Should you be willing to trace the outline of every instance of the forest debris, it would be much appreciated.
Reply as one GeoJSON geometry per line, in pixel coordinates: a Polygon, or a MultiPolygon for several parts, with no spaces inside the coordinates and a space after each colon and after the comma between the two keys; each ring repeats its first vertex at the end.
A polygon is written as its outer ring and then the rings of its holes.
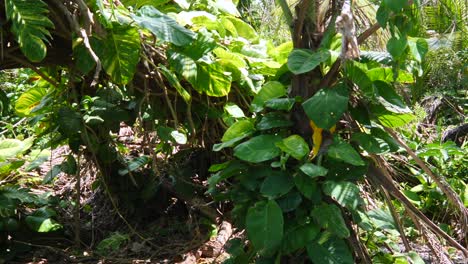
{"type": "Polygon", "coordinates": [[[218,235],[213,239],[205,243],[201,248],[201,256],[206,257],[216,257],[220,255],[223,251],[224,250],[224,246],[232,235],[233,231],[232,230],[232,226],[229,222],[223,221],[220,226],[218,233],[218,235]]]}

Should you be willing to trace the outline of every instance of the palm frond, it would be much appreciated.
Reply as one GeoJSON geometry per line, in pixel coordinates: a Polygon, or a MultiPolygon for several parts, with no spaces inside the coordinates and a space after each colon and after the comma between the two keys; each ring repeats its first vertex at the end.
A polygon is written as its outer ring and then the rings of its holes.
{"type": "Polygon", "coordinates": [[[22,52],[28,59],[34,62],[38,62],[45,58],[47,51],[46,43],[51,36],[49,30],[54,28],[54,25],[47,16],[48,10],[47,4],[41,0],[36,0],[32,1],[28,0],[5,0],[5,8],[7,20],[12,21],[11,31],[14,34],[22,52]]]}

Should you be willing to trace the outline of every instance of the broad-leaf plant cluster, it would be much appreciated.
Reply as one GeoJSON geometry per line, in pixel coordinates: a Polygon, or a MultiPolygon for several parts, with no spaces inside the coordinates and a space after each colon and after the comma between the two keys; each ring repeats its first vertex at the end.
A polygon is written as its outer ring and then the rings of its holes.
{"type": "MultiPolygon", "coordinates": [[[[385,157],[404,152],[413,153],[395,130],[408,125],[416,116],[399,93],[401,87],[410,86],[422,75],[425,56],[429,49],[428,42],[417,35],[419,1],[395,0],[370,1],[376,8],[373,24],[359,28],[356,37],[361,47],[360,58],[346,59],[341,52],[342,37],[335,29],[334,21],[341,11],[342,1],[299,1],[294,14],[280,1],[291,30],[292,41],[283,43],[262,39],[233,1],[200,0],[196,1],[100,0],[5,0],[0,5],[0,15],[3,35],[0,69],[27,68],[32,69],[29,85],[10,106],[7,91],[0,90],[0,113],[13,112],[26,120],[33,130],[24,132],[25,140],[12,137],[0,141],[0,180],[5,179],[29,160],[33,166],[45,160],[42,150],[65,144],[73,151],[61,164],[53,166],[43,181],[49,184],[61,172],[79,177],[79,163],[75,157],[83,154],[95,163],[100,172],[100,182],[108,191],[122,198],[135,180],[146,181],[136,176],[145,168],[156,173],[157,155],[171,156],[180,146],[201,146],[210,150],[215,160],[209,169],[208,190],[205,195],[234,205],[229,215],[237,228],[246,230],[246,236],[230,240],[228,263],[302,263],[306,258],[314,263],[423,263],[419,256],[406,246],[404,253],[392,257],[378,249],[389,242],[370,238],[391,228],[399,236],[406,236],[396,215],[376,208],[370,210],[361,192],[370,186],[399,201],[421,230],[438,234],[450,246],[467,253],[466,249],[437,226],[419,218],[419,210],[395,187],[385,157]],[[124,146],[116,139],[122,124],[135,127],[143,138],[145,146],[136,157],[128,158],[124,146]],[[363,44],[379,29],[389,33],[385,51],[367,50],[363,44]],[[334,2],[320,18],[323,2],[334,2]]],[[[39,232],[53,231],[61,226],[53,220],[54,213],[42,199],[32,197],[26,189],[7,184],[0,187],[0,229],[12,232],[19,219],[14,210],[25,203],[36,203],[37,211],[26,213],[25,224],[39,232]]],[[[465,225],[468,218],[466,206],[447,184],[414,156],[415,163],[438,184],[465,225]]],[[[147,196],[155,185],[147,184],[146,189],[137,189],[147,196]]],[[[394,250],[399,251],[397,243],[389,243],[394,250]]],[[[351,1],[353,8],[362,1],[351,1]]]]}

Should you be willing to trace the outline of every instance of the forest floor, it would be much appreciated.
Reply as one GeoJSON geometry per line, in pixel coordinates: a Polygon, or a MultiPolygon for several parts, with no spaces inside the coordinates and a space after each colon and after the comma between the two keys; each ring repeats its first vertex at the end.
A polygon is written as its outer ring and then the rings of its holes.
{"type": "MultiPolygon", "coordinates": [[[[229,239],[244,236],[242,230],[236,230],[224,215],[230,210],[229,206],[216,206],[216,219],[210,219],[210,215],[201,211],[191,203],[166,193],[125,212],[120,211],[118,201],[108,195],[102,187],[95,187],[97,171],[92,162],[81,161],[80,214],[78,218],[75,209],[76,179],[71,175],[59,174],[53,185],[37,185],[31,190],[38,194],[48,193],[57,197],[60,205],[57,220],[65,227],[59,231],[48,234],[33,235],[29,233],[21,235],[13,242],[24,247],[24,252],[11,264],[24,263],[39,264],[58,263],[177,263],[184,264],[207,263],[221,263],[229,257],[226,249],[229,239]],[[78,231],[79,245],[76,236],[78,231]]],[[[43,177],[53,166],[61,163],[69,151],[65,146],[52,151],[52,158],[42,166],[37,176],[43,177]]],[[[425,263],[437,263],[429,248],[422,242],[412,244],[413,249],[424,259],[425,263]]],[[[460,254],[453,258],[454,263],[466,263],[460,254]]],[[[204,202],[210,204],[209,200],[204,202]]]]}

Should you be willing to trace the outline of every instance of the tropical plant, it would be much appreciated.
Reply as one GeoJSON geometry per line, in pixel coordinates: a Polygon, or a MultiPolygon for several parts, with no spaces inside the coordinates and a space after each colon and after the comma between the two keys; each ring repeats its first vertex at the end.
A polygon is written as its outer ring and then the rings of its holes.
{"type": "MultiPolygon", "coordinates": [[[[39,76],[31,89],[25,90],[15,103],[16,113],[38,123],[37,135],[48,135],[46,146],[68,145],[72,151],[61,165],[54,166],[44,179],[47,184],[61,171],[74,176],[78,191],[81,177],[75,155],[83,154],[94,162],[100,173],[99,181],[116,207],[115,196],[125,205],[143,204],[156,195],[158,186],[166,186],[187,200],[200,191],[186,183],[185,171],[171,170],[171,184],[165,184],[162,178],[145,178],[145,170],[159,176],[156,166],[158,155],[173,156],[174,151],[184,145],[199,146],[214,150],[213,157],[224,162],[210,166],[209,193],[216,200],[233,202],[232,216],[237,226],[246,230],[249,247],[238,239],[232,242],[230,263],[269,262],[303,262],[308,259],[315,263],[371,263],[389,257],[378,251],[379,245],[390,244],[378,235],[371,256],[359,236],[370,238],[376,230],[385,228],[376,220],[387,212],[367,210],[361,191],[367,183],[380,192],[386,201],[393,221],[393,230],[397,230],[405,246],[405,253],[391,256],[391,261],[407,258],[416,263],[422,263],[411,249],[391,197],[399,201],[422,234],[429,236],[432,248],[442,248],[439,241],[431,238],[433,232],[467,256],[466,249],[423,214],[398,188],[387,165],[390,154],[406,152],[460,214],[460,223],[468,223],[468,213],[457,193],[419,157],[399,136],[398,129],[408,124],[415,117],[395,87],[414,83],[421,74],[429,44],[417,35],[419,1],[383,1],[373,4],[377,23],[362,23],[356,31],[351,15],[356,9],[349,0],[339,5],[335,2],[302,0],[296,3],[294,20],[287,1],[278,1],[291,30],[292,41],[275,47],[271,41],[261,39],[252,25],[239,18],[239,13],[232,1],[158,1],[136,0],[108,1],[6,0],[0,4],[0,9],[7,22],[4,29],[8,41],[0,69],[29,67],[39,76]],[[116,136],[122,124],[135,126],[144,139],[142,150],[133,158],[125,158],[116,136]],[[357,45],[363,43],[380,28],[387,30],[386,52],[359,51],[357,45]]],[[[101,252],[117,250],[129,237],[116,234],[101,243],[101,252]]],[[[439,254],[440,262],[447,261],[447,254],[439,254]]],[[[22,148],[14,157],[28,150],[22,148]]]]}

